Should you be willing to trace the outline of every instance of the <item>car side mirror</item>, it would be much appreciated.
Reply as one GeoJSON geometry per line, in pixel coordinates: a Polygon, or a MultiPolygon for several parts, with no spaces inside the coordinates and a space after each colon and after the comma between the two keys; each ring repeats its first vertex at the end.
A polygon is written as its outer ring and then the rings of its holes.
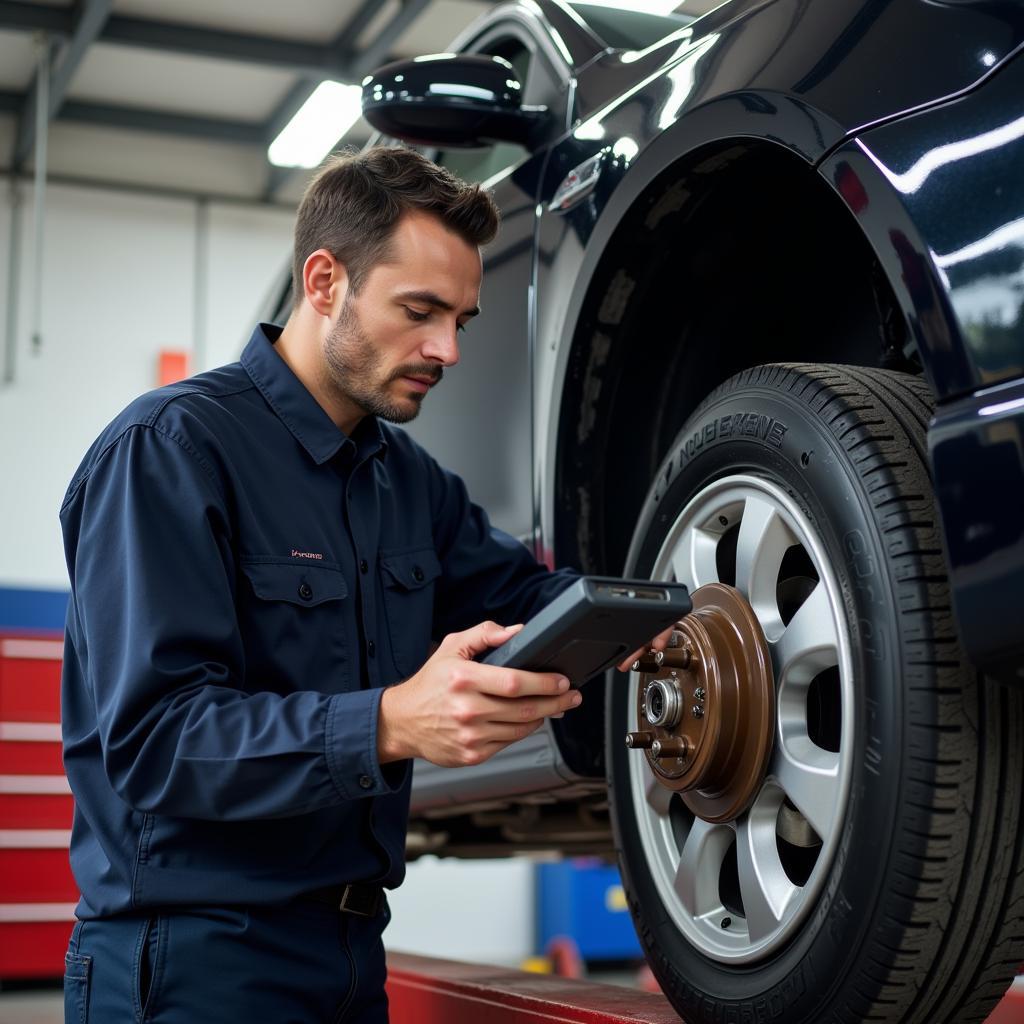
{"type": "Polygon", "coordinates": [[[384,134],[413,144],[451,148],[478,148],[497,142],[515,142],[533,148],[551,121],[547,107],[524,107],[521,103],[522,86],[512,65],[501,57],[463,54],[438,54],[390,63],[369,74],[362,82],[362,107],[365,120],[384,134]]]}

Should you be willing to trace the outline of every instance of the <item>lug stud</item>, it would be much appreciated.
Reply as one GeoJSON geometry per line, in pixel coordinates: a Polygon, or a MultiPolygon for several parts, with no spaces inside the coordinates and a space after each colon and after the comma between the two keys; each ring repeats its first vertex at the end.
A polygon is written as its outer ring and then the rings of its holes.
{"type": "Polygon", "coordinates": [[[689,756],[691,745],[687,737],[671,737],[663,740],[657,739],[651,745],[652,756],[657,759],[684,758],[689,756]]]}
{"type": "Polygon", "coordinates": [[[633,663],[632,670],[642,672],[657,672],[661,667],[665,657],[662,651],[651,650],[633,663]]]}
{"type": "Polygon", "coordinates": [[[626,746],[631,749],[644,749],[651,748],[654,741],[653,733],[640,731],[642,732],[635,732],[627,733],[625,738],[626,746]]]}

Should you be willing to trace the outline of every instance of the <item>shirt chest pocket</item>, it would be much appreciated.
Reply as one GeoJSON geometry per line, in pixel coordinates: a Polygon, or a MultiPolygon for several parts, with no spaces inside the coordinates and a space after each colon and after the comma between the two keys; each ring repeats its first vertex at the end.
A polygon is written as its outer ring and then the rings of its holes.
{"type": "Polygon", "coordinates": [[[383,583],[383,590],[393,657],[397,669],[404,677],[414,673],[422,666],[430,645],[433,619],[435,581],[441,574],[441,565],[433,547],[422,547],[411,551],[395,552],[381,551],[379,556],[383,583]]]}
{"type": "Polygon", "coordinates": [[[344,682],[345,640],[349,596],[347,580],[339,567],[257,559],[241,559],[241,569],[246,581],[240,606],[247,672],[261,689],[272,688],[281,692],[304,689],[317,689],[327,693],[350,688],[353,684],[344,682]]]}

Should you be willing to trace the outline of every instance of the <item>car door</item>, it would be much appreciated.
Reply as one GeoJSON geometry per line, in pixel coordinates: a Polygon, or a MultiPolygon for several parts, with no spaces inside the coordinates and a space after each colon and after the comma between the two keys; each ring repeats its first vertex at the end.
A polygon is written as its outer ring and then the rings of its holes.
{"type": "Polygon", "coordinates": [[[537,194],[549,143],[565,131],[571,70],[528,25],[512,19],[491,25],[464,49],[471,52],[499,56],[509,60],[523,84],[524,105],[546,105],[552,112],[550,137],[532,152],[515,143],[499,143],[483,149],[427,151],[427,155],[468,181],[481,183],[492,193],[503,215],[498,238],[485,250],[480,314],[460,337],[460,364],[446,372],[443,386],[407,429],[444,464],[464,478],[473,499],[486,508],[494,524],[517,536],[533,538],[531,359],[532,355],[532,291],[537,194]]]}

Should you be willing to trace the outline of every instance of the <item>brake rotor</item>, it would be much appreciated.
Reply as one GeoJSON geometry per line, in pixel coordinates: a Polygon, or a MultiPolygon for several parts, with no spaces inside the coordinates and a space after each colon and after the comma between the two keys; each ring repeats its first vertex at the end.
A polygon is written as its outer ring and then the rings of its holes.
{"type": "Polygon", "coordinates": [[[775,685],[767,641],[751,606],[738,590],[722,583],[710,583],[692,593],[693,610],[677,626],[667,651],[648,654],[634,666],[642,673],[637,693],[639,731],[626,736],[628,746],[642,749],[658,783],[679,794],[695,815],[709,822],[732,821],[750,806],[764,778],[774,739],[775,685]]]}

